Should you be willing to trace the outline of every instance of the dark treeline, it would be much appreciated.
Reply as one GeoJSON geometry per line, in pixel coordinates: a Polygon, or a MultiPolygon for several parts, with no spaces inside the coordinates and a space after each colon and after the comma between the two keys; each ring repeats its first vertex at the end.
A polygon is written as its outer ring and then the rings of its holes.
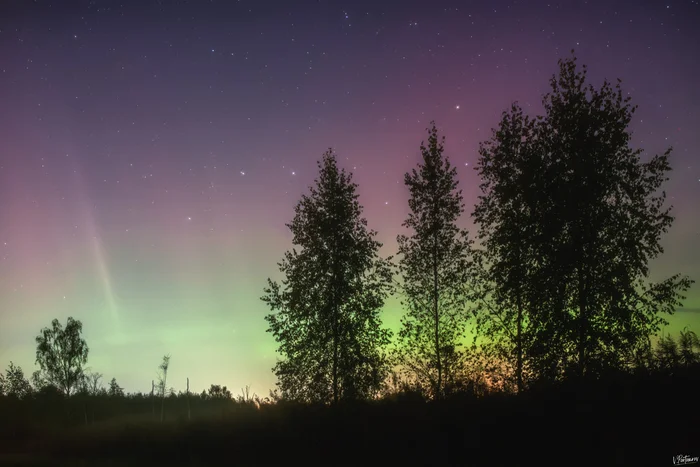
{"type": "Polygon", "coordinates": [[[398,237],[398,261],[378,256],[381,245],[364,218],[352,174],[338,168],[335,154],[329,150],[319,163],[319,178],[298,204],[291,224],[294,247],[278,265],[285,278],[281,284],[269,280],[263,299],[273,312],[266,316],[282,357],[274,368],[283,398],[309,402],[334,402],[375,397],[392,371],[403,386],[437,400],[479,375],[503,390],[519,392],[536,383],[600,377],[612,371],[628,371],[650,351],[652,339],[681,304],[693,280],[678,274],[656,283],[649,280],[649,262],[663,252],[661,239],[674,220],[662,187],[670,172],[670,150],[643,160],[643,151],[631,148],[629,124],[636,109],[623,94],[620,83],[594,87],[586,82],[586,67],[579,68],[574,58],[560,61],[559,74],[551,78],[551,91],[543,97],[544,115],[530,117],[516,103],[503,116],[491,138],[481,144],[476,169],[481,179],[481,194],[471,216],[477,228],[476,241],[457,225],[465,210],[455,168],[445,154],[443,140],[433,122],[418,167],[405,175],[410,212],[403,225],[409,232],[398,237]],[[393,348],[389,331],[381,327],[379,313],[388,295],[396,292],[403,298],[404,314],[393,348]],[[468,328],[476,330],[474,342],[465,342],[468,328]]]}
{"type": "Polygon", "coordinates": [[[87,368],[88,352],[80,321],[69,318],[65,328],[56,320],[36,337],[38,370],[29,378],[13,363],[0,378],[1,436],[17,452],[40,452],[52,459],[111,459],[175,464],[229,459],[265,463],[301,460],[334,464],[377,463],[524,465],[531,461],[630,465],[689,453],[700,432],[691,415],[698,412],[697,388],[700,381],[700,342],[694,332],[685,328],[678,336],[658,336],[694,281],[678,274],[652,283],[648,263],[664,252],[660,242],[674,221],[663,187],[671,172],[670,151],[650,157],[631,147],[630,123],[636,109],[618,84],[590,85],[574,57],[562,61],[543,100],[544,115],[530,116],[514,103],[479,149],[480,196],[475,207],[467,212],[454,168],[444,151],[444,139],[432,122],[418,165],[405,175],[409,210],[395,257],[382,258],[376,231],[369,229],[352,175],[340,167],[331,149],[319,160],[319,176],[297,205],[290,227],[294,246],[280,261],[281,283],[269,280],[262,299],[272,311],[265,317],[281,355],[274,369],[279,387],[263,400],[245,390],[238,397],[217,384],[198,395],[169,388],[170,357],[165,355],[148,394],[126,394],[114,378],[108,383],[87,368]],[[379,315],[388,296],[400,295],[404,313],[396,336],[383,326],[379,315]],[[467,215],[475,222],[473,234],[458,226],[467,215]]]}
{"type": "MultiPolygon", "coordinates": [[[[256,407],[271,403],[269,398],[263,399],[244,390],[237,396],[232,394],[225,386],[211,385],[209,389],[199,393],[189,394],[184,391],[177,392],[171,388],[163,398],[161,394],[141,393],[115,393],[104,387],[100,387],[96,390],[85,388],[80,389],[69,398],[49,386],[37,391],[32,390],[19,394],[16,387],[5,380],[3,384],[4,397],[0,398],[0,412],[5,416],[4,421],[13,421],[2,426],[2,434],[8,436],[20,436],[23,431],[31,431],[36,424],[57,428],[68,426],[91,425],[113,420],[123,421],[161,421],[161,405],[165,408],[163,412],[165,421],[177,421],[218,418],[247,406],[256,407]]],[[[14,377],[11,372],[18,367],[11,367],[4,376],[9,379],[14,377]]]]}

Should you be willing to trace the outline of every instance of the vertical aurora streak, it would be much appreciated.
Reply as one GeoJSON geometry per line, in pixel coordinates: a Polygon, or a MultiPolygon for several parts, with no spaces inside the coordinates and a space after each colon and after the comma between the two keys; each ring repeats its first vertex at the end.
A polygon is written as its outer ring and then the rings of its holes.
{"type": "Polygon", "coordinates": [[[115,298],[107,260],[106,254],[100,240],[100,235],[89,207],[84,202],[83,210],[87,227],[87,234],[90,238],[91,248],[96,269],[102,285],[105,301],[111,316],[112,322],[116,332],[120,333],[118,306],[115,298]]]}

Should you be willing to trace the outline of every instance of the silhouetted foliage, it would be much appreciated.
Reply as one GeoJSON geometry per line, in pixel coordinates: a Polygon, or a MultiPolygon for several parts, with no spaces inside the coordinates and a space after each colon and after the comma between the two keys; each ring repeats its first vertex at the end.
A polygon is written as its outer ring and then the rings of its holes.
{"type": "Polygon", "coordinates": [[[683,329],[680,334],[679,338],[676,340],[669,334],[662,335],[652,353],[647,360],[650,363],[643,367],[648,370],[657,370],[669,373],[674,373],[681,369],[700,365],[700,341],[696,333],[687,329],[683,329]]]}
{"type": "Polygon", "coordinates": [[[422,143],[420,148],[422,159],[417,168],[406,174],[404,181],[410,192],[409,205],[410,213],[402,225],[412,231],[410,236],[402,235],[397,236],[400,257],[399,266],[402,281],[400,285],[404,298],[402,303],[406,309],[397,343],[397,361],[406,376],[413,379],[434,398],[440,398],[462,378],[465,370],[465,359],[461,347],[467,321],[468,286],[472,279],[471,242],[468,238],[468,231],[457,228],[457,222],[464,209],[462,193],[458,188],[457,171],[444,154],[444,138],[440,139],[435,125],[432,121],[428,133],[428,144],[422,143]]]}
{"type": "Polygon", "coordinates": [[[232,399],[232,394],[229,389],[225,386],[216,385],[212,384],[208,392],[208,397],[216,399],[232,399]]]}
{"type": "Polygon", "coordinates": [[[607,368],[620,368],[640,341],[657,332],[666,322],[663,315],[672,314],[676,307],[682,306],[683,293],[693,283],[689,278],[676,275],[660,283],[648,284],[649,262],[664,251],[659,240],[672,224],[671,208],[665,206],[666,194],[661,189],[671,169],[669,162],[670,149],[643,162],[642,151],[630,148],[629,124],[636,108],[629,104],[630,98],[623,96],[619,80],[615,87],[605,81],[600,89],[586,83],[587,68],[577,69],[575,58],[560,61],[559,75],[550,80],[552,91],[543,98],[545,113],[539,135],[546,161],[540,176],[549,182],[543,187],[545,213],[543,220],[547,249],[541,257],[549,282],[546,288],[550,293],[542,298],[548,305],[544,331],[538,335],[539,351],[547,362],[559,361],[564,369],[582,376],[588,373],[599,374],[607,368]]]}
{"type": "Polygon", "coordinates": [[[41,370],[37,370],[32,373],[31,380],[31,384],[33,388],[37,391],[39,391],[49,386],[55,388],[55,386],[51,385],[46,379],[43,374],[41,370]]]}
{"type": "Polygon", "coordinates": [[[73,390],[77,390],[83,374],[83,367],[87,361],[89,350],[85,340],[81,338],[82,323],[69,316],[65,329],[57,319],[52,320],[52,328],[44,328],[36,339],[37,346],[36,355],[36,361],[39,365],[42,373],[41,378],[62,391],[65,395],[69,396],[73,390]]]}
{"type": "Polygon", "coordinates": [[[679,345],[679,360],[681,365],[688,367],[700,363],[700,340],[695,332],[694,332],[685,328],[680,332],[679,345]]]}
{"type": "Polygon", "coordinates": [[[672,336],[667,334],[662,336],[659,340],[656,352],[657,361],[660,368],[668,370],[678,367],[680,363],[680,356],[677,342],[673,338],[672,336]]]}
{"type": "Polygon", "coordinates": [[[294,219],[288,226],[292,232],[294,248],[286,253],[279,267],[285,277],[281,285],[269,279],[262,298],[274,312],[266,317],[283,358],[274,368],[283,397],[305,401],[337,402],[342,399],[360,399],[370,397],[378,391],[386,373],[387,366],[383,348],[389,342],[390,332],[381,328],[379,313],[390,290],[391,272],[390,263],[377,255],[382,243],[375,240],[376,232],[368,230],[356,192],[357,186],[352,180],[352,175],[338,169],[335,155],[329,150],[318,164],[320,172],[315,184],[296,206],[294,219]]]}
{"type": "Polygon", "coordinates": [[[123,388],[120,387],[116,380],[116,378],[112,378],[109,384],[107,392],[110,397],[122,397],[124,394],[123,388]]]}
{"type": "Polygon", "coordinates": [[[482,350],[497,361],[514,369],[515,382],[518,392],[524,388],[524,372],[528,372],[529,348],[538,322],[536,309],[542,297],[538,288],[537,276],[543,237],[540,214],[541,196],[544,181],[541,174],[544,156],[537,144],[535,120],[528,118],[515,103],[508,113],[504,112],[498,128],[494,130],[492,138],[480,145],[480,159],[476,168],[482,180],[480,199],[472,215],[479,228],[479,238],[484,249],[479,252],[482,286],[478,297],[479,309],[477,325],[480,334],[488,339],[482,346],[482,350]]]}
{"type": "Polygon", "coordinates": [[[0,395],[5,395],[22,399],[31,396],[33,392],[31,384],[25,377],[22,368],[16,365],[11,360],[4,376],[0,373],[0,395]]]}
{"type": "Polygon", "coordinates": [[[483,193],[474,213],[485,246],[483,298],[486,311],[478,322],[493,346],[515,369],[517,385],[522,388],[522,374],[527,368],[538,378],[557,378],[566,375],[599,375],[610,369],[620,369],[649,351],[643,349],[649,338],[666,322],[663,316],[674,312],[693,281],[678,274],[658,284],[648,284],[649,262],[663,252],[660,239],[674,221],[661,189],[670,169],[668,152],[643,163],[641,150],[631,149],[628,127],[635,109],[623,95],[619,83],[614,87],[606,81],[599,90],[586,83],[586,68],[577,69],[575,58],[560,61],[559,74],[550,80],[552,91],[543,98],[545,116],[535,121],[525,117],[516,105],[505,115],[491,140],[481,145],[480,171],[483,193]]]}

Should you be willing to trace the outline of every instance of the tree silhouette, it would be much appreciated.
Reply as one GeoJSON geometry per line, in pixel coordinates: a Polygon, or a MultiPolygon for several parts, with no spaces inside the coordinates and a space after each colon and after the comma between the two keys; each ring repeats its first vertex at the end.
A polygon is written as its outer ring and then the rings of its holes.
{"type": "Polygon", "coordinates": [[[668,334],[662,335],[657,344],[654,354],[659,368],[666,370],[672,370],[678,367],[681,359],[678,347],[678,344],[671,335],[668,334]]]}
{"type": "Polygon", "coordinates": [[[81,379],[80,386],[80,390],[85,393],[91,395],[97,395],[104,390],[100,382],[103,376],[102,374],[97,372],[85,371],[81,379]]]}
{"type": "Polygon", "coordinates": [[[458,229],[457,222],[464,209],[462,193],[458,189],[457,172],[444,153],[444,138],[440,139],[435,125],[432,121],[428,133],[428,144],[421,143],[422,160],[417,169],[405,174],[404,182],[410,193],[409,203],[410,213],[402,225],[412,231],[410,236],[402,235],[397,236],[400,257],[399,268],[402,278],[403,304],[406,308],[398,338],[397,361],[405,372],[420,386],[428,389],[433,398],[441,398],[447,385],[453,385],[464,369],[464,355],[459,349],[464,334],[466,321],[467,286],[471,279],[471,244],[467,231],[458,229]]]}
{"type": "Polygon", "coordinates": [[[83,374],[83,367],[87,361],[89,350],[85,340],[81,338],[82,323],[69,316],[65,329],[57,319],[52,320],[52,328],[44,328],[36,338],[37,347],[36,354],[36,361],[40,367],[45,381],[59,389],[65,396],[70,396],[72,390],[77,390],[83,374]]]}
{"type": "MultiPolygon", "coordinates": [[[[8,393],[7,385],[8,385],[5,375],[4,377],[0,372],[0,396],[9,394],[8,393]]],[[[12,361],[11,363],[10,361],[10,365],[13,365],[12,361]]]]}
{"type": "Polygon", "coordinates": [[[162,423],[164,419],[164,403],[166,395],[167,389],[167,377],[169,366],[170,359],[170,355],[165,355],[159,367],[158,380],[158,386],[161,397],[161,415],[160,417],[162,423]]]}
{"type": "Polygon", "coordinates": [[[123,388],[121,388],[118,384],[116,380],[116,378],[112,378],[108,386],[108,395],[111,397],[123,397],[124,393],[123,388]]]}
{"type": "Polygon", "coordinates": [[[318,164],[320,173],[308,195],[304,195],[295,208],[295,216],[289,227],[293,235],[294,248],[286,253],[279,265],[280,271],[286,276],[281,285],[269,279],[262,298],[274,313],[265,316],[271,332],[279,344],[279,352],[283,357],[274,368],[283,397],[307,401],[336,402],[342,399],[367,398],[377,392],[388,369],[383,347],[389,342],[390,332],[380,327],[379,312],[390,289],[391,270],[389,261],[377,256],[381,243],[375,240],[376,232],[368,230],[356,192],[357,186],[352,180],[352,175],[338,169],[335,155],[329,149],[318,164]]]}
{"type": "Polygon", "coordinates": [[[225,386],[216,385],[212,384],[208,392],[208,397],[216,399],[232,399],[232,394],[229,389],[225,386]]]}
{"type": "Polygon", "coordinates": [[[653,352],[655,363],[654,367],[658,369],[671,372],[683,367],[691,367],[700,363],[700,340],[695,332],[684,327],[677,341],[669,334],[663,335],[659,340],[656,347],[653,352]]]}
{"type": "Polygon", "coordinates": [[[55,387],[47,381],[42,371],[41,370],[37,370],[32,373],[31,379],[31,383],[34,390],[38,392],[48,387],[53,387],[55,390],[55,387]]]}
{"type": "Polygon", "coordinates": [[[532,329],[537,323],[536,308],[541,296],[537,289],[538,251],[541,237],[539,211],[541,200],[543,155],[537,146],[536,121],[525,116],[518,105],[514,104],[509,112],[504,112],[498,128],[494,130],[492,138],[480,145],[480,158],[476,168],[482,180],[480,187],[482,193],[472,215],[479,228],[478,235],[484,250],[480,251],[481,283],[480,304],[477,322],[479,334],[489,338],[482,349],[494,357],[515,368],[516,388],[521,391],[524,385],[523,374],[528,355],[532,329]]]}
{"type": "Polygon", "coordinates": [[[543,330],[538,337],[541,354],[548,356],[548,362],[559,361],[568,370],[577,375],[596,374],[606,368],[622,366],[639,341],[657,332],[665,323],[664,314],[672,314],[692,282],[689,278],[675,275],[660,283],[648,284],[649,262],[664,251],[659,240],[672,224],[671,208],[665,206],[666,195],[661,189],[671,169],[669,162],[670,149],[643,162],[642,151],[631,149],[628,126],[636,108],[629,104],[630,98],[623,96],[619,80],[615,88],[607,81],[598,89],[586,83],[586,67],[578,70],[575,57],[559,61],[559,74],[550,80],[552,91],[543,98],[545,112],[540,133],[543,153],[547,159],[540,174],[547,182],[541,203],[546,211],[543,221],[547,248],[540,259],[550,283],[539,289],[545,294],[541,300],[548,305],[543,330]]]}
{"type": "Polygon", "coordinates": [[[246,385],[245,388],[241,388],[241,395],[237,396],[236,400],[240,403],[244,403],[249,404],[254,403],[255,400],[258,400],[258,397],[255,393],[251,394],[249,385],[246,385]]]}
{"type": "Polygon", "coordinates": [[[681,331],[678,344],[679,352],[679,361],[681,365],[690,366],[700,363],[700,340],[695,332],[686,328],[681,331]]]}
{"type": "Polygon", "coordinates": [[[31,384],[24,375],[22,368],[16,365],[11,360],[4,376],[0,373],[0,395],[12,396],[21,399],[30,396],[33,392],[31,384]]]}

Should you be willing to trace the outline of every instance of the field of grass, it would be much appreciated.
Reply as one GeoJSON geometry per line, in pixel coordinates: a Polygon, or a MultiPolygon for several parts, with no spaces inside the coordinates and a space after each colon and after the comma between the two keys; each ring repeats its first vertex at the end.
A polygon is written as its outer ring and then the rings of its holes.
{"type": "Polygon", "coordinates": [[[172,419],[161,423],[146,416],[122,416],[73,428],[36,427],[12,439],[6,429],[0,452],[0,465],[37,466],[111,466],[298,465],[672,465],[672,455],[700,455],[700,404],[697,375],[671,377],[589,385],[551,387],[519,396],[495,394],[479,398],[460,396],[436,403],[398,397],[374,402],[346,404],[330,407],[283,403],[260,406],[233,404],[228,412],[203,416],[192,420],[172,419]]]}

